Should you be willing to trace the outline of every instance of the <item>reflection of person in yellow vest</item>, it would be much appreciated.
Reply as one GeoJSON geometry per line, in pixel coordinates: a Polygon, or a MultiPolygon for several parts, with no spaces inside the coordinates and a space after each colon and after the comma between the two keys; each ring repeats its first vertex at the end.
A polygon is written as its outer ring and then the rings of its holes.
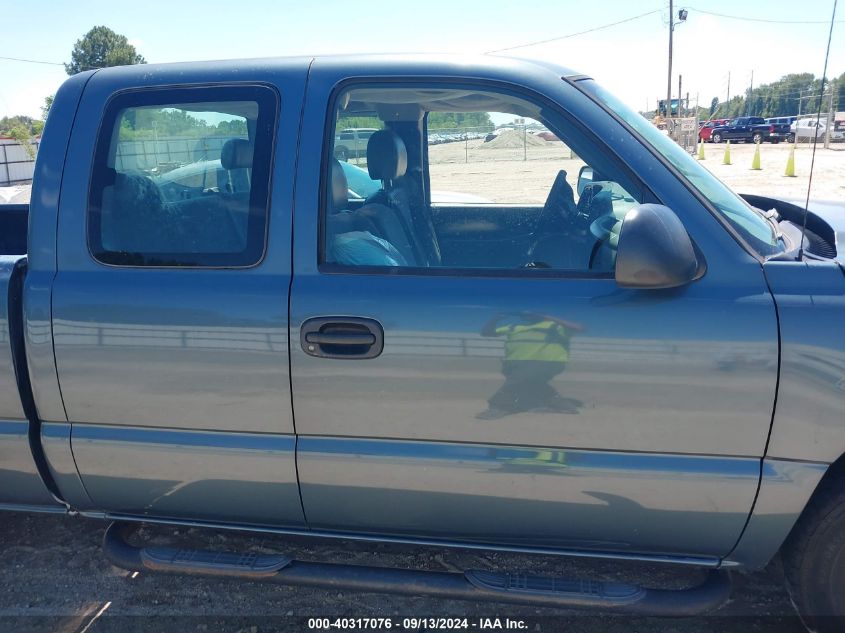
{"type": "Polygon", "coordinates": [[[533,411],[568,413],[577,413],[581,402],[570,398],[563,398],[549,383],[554,377],[563,372],[569,359],[570,339],[574,333],[583,329],[580,325],[543,315],[525,313],[518,315],[520,322],[499,324],[506,320],[504,315],[495,315],[482,329],[482,336],[505,336],[505,357],[501,368],[506,380],[499,390],[490,397],[488,409],[475,417],[482,419],[495,419],[520,412],[533,411]]]}

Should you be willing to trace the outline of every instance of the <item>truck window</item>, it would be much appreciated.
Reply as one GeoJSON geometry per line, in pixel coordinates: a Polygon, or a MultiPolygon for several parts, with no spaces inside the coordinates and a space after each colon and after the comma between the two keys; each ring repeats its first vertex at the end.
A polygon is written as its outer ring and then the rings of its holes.
{"type": "Polygon", "coordinates": [[[111,100],[106,110],[95,157],[89,201],[88,241],[92,255],[102,263],[127,266],[216,267],[238,267],[254,265],[261,259],[264,250],[271,157],[277,105],[274,90],[256,86],[161,90],[124,93],[111,100]]]}
{"type": "Polygon", "coordinates": [[[473,86],[393,85],[355,88],[337,97],[335,130],[347,130],[349,121],[369,126],[369,141],[355,151],[331,128],[325,133],[334,143],[330,150],[323,215],[322,265],[349,268],[438,269],[437,274],[471,274],[475,271],[508,271],[522,275],[539,275],[543,269],[607,276],[615,267],[615,249],[622,220],[629,209],[646,199],[642,186],[614,160],[605,146],[555,110],[511,94],[473,86]]]}

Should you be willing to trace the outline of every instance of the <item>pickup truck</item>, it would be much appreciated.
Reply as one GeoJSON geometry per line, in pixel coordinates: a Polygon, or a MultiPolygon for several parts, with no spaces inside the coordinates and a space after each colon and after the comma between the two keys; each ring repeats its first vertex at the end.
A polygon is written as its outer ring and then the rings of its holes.
{"type": "Polygon", "coordinates": [[[370,136],[377,130],[373,128],[348,128],[339,131],[336,135],[334,149],[336,158],[342,161],[346,161],[350,158],[360,158],[365,157],[367,145],[370,136]]]}
{"type": "Polygon", "coordinates": [[[0,508],[64,513],[108,520],[103,552],[124,569],[219,575],[267,582],[659,614],[686,614],[716,608],[729,596],[731,570],[760,568],[781,553],[795,604],[824,631],[840,630],[845,614],[845,306],[842,205],[801,206],[767,197],[738,197],[658,129],[586,76],[554,65],[492,56],[474,58],[408,55],[299,58],[136,66],[83,72],[68,79],[56,94],[39,152],[28,214],[27,254],[0,257],[0,508]],[[707,571],[701,585],[681,589],[476,570],[441,572],[294,560],[282,553],[249,556],[137,543],[129,535],[142,522],[349,539],[692,565],[707,571]],[[433,164],[425,142],[429,112],[499,112],[538,121],[571,149],[544,183],[545,201],[527,202],[505,178],[524,183],[532,162],[473,170],[483,201],[432,202],[430,192],[454,169],[433,164]],[[351,195],[345,171],[336,158],[337,128],[352,116],[380,120],[366,147],[366,175],[378,185],[364,195],[351,195]],[[177,181],[187,192],[164,194],[177,181]]]}
{"type": "Polygon", "coordinates": [[[730,121],[725,125],[712,128],[710,137],[712,142],[720,143],[724,140],[737,140],[746,142],[761,143],[766,141],[776,144],[783,140],[790,139],[790,129],[788,124],[781,124],[767,123],[763,117],[740,117],[730,121]]]}

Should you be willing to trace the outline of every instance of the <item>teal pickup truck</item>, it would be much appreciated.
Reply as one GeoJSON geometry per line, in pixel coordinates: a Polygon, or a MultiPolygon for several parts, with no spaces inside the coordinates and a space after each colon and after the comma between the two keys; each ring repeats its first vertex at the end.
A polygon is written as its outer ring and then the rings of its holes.
{"type": "Polygon", "coordinates": [[[799,205],[764,197],[739,198],[662,133],[587,77],[552,65],[498,57],[370,56],[274,59],[111,68],[74,75],[58,91],[43,137],[28,212],[27,253],[0,257],[0,505],[3,509],[65,513],[109,520],[104,553],[123,568],[217,575],[284,583],[658,614],[688,614],[718,607],[728,597],[731,570],[760,568],[780,552],[795,602],[808,623],[826,631],[840,630],[845,616],[845,281],[843,270],[844,204],[799,205]],[[703,584],[681,590],[488,571],[431,572],[173,549],[130,541],[130,531],[142,521],[302,535],[693,565],[710,570],[703,584]],[[507,138],[428,146],[427,119],[434,111],[540,123],[562,142],[544,144],[511,130],[507,138]],[[371,126],[365,155],[350,169],[337,159],[338,129],[371,126]]]}

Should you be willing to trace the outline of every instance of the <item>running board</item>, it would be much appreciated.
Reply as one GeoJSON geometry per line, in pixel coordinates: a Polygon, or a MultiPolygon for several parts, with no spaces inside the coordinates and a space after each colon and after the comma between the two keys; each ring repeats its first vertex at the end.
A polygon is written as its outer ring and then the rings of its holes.
{"type": "Polygon", "coordinates": [[[367,592],[401,594],[567,608],[596,608],[619,612],[667,616],[685,616],[698,614],[717,608],[729,598],[731,586],[728,571],[712,570],[702,584],[692,588],[677,590],[650,589],[623,583],[483,571],[444,572],[300,561],[281,555],[236,554],[164,547],[136,547],[127,540],[136,528],[132,524],[113,522],[106,531],[103,546],[107,558],[116,566],[133,571],[151,571],[255,580],[283,584],[367,592]]]}

